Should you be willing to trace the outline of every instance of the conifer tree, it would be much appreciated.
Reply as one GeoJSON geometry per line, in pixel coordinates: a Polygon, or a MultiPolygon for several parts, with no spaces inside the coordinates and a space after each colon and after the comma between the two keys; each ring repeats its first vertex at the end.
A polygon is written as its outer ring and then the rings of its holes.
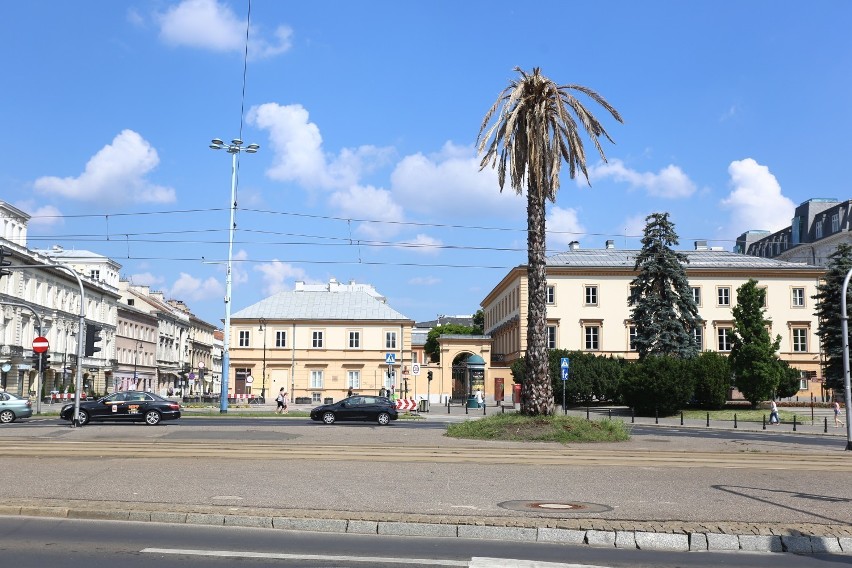
{"type": "MultiPolygon", "coordinates": [[[[825,355],[823,373],[826,380],[825,388],[842,389],[844,377],[842,354],[841,298],[843,280],[852,267],[852,246],[844,243],[838,245],[836,249],[829,257],[826,274],[822,283],[817,286],[818,293],[812,298],[817,301],[815,314],[818,318],[818,335],[825,355]]],[[[847,298],[847,309],[852,309],[852,293],[847,298]]],[[[848,343],[852,346],[852,334],[848,343]]],[[[852,285],[847,292],[852,292],[852,285]]]]}
{"type": "Polygon", "coordinates": [[[671,248],[679,243],[673,224],[669,221],[668,213],[654,213],[646,217],[642,248],[637,257],[634,268],[638,273],[631,283],[629,303],[632,308],[632,320],[636,328],[635,344],[641,359],[649,355],[667,355],[682,358],[692,358],[699,352],[693,335],[699,321],[698,310],[691,291],[685,270],[688,259],[685,254],[676,252],[671,248]]]}
{"type": "Polygon", "coordinates": [[[734,326],[731,352],[729,357],[731,369],[735,377],[735,384],[746,399],[754,406],[759,402],[773,396],[784,373],[783,367],[777,356],[781,338],[779,334],[773,342],[769,333],[770,320],[765,317],[765,308],[766,290],[757,286],[757,280],[751,279],[737,289],[737,305],[733,308],[734,326]]]}

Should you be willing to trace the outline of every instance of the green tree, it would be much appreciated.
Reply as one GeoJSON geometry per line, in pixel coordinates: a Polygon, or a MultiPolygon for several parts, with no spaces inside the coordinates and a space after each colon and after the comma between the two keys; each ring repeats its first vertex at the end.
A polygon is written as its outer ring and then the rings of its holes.
{"type": "Polygon", "coordinates": [[[636,259],[634,268],[638,273],[631,283],[628,303],[632,308],[632,320],[636,328],[635,345],[641,359],[649,355],[666,355],[684,358],[694,357],[698,351],[693,333],[699,322],[698,309],[693,298],[684,266],[689,261],[685,254],[676,252],[671,247],[678,244],[678,238],[667,213],[654,213],[646,217],[642,248],[636,259]]]}
{"type": "Polygon", "coordinates": [[[681,358],[662,355],[647,357],[625,366],[621,384],[621,397],[626,404],[634,409],[638,416],[653,416],[656,412],[661,416],[672,415],[687,405],[694,393],[694,378],[688,371],[693,361],[681,358]]]}
{"type": "Polygon", "coordinates": [[[780,345],[780,334],[773,342],[768,331],[771,321],[765,317],[765,308],[766,290],[757,286],[757,280],[751,279],[737,289],[737,304],[733,309],[734,325],[730,363],[735,379],[735,384],[745,398],[754,406],[760,401],[769,399],[775,393],[782,375],[782,369],[776,354],[780,345]]]}
{"type": "Polygon", "coordinates": [[[775,393],[777,398],[785,398],[794,396],[799,392],[800,386],[801,374],[799,370],[790,366],[787,362],[779,359],[777,363],[779,367],[779,382],[775,393]]]}
{"type": "Polygon", "coordinates": [[[485,321],[484,312],[481,308],[474,313],[472,318],[473,322],[474,334],[482,335],[484,331],[484,325],[485,321]]]}
{"type": "MultiPolygon", "coordinates": [[[[823,375],[826,379],[825,388],[840,389],[844,387],[844,373],[842,357],[842,334],[841,311],[842,286],[846,275],[852,267],[852,245],[843,243],[838,245],[836,249],[828,258],[827,271],[823,280],[817,287],[817,294],[812,298],[817,301],[815,314],[818,318],[818,334],[824,354],[823,375]]],[[[847,292],[847,308],[852,307],[852,285],[847,292]]],[[[852,334],[850,334],[849,345],[852,345],[852,334]]]]}
{"type": "Polygon", "coordinates": [[[548,363],[546,311],[545,210],[546,201],[554,202],[560,185],[560,171],[563,159],[568,165],[570,178],[575,178],[578,170],[588,179],[585,151],[581,135],[584,130],[604,161],[605,157],[599,138],[612,139],[598,120],[573,93],[581,93],[600,105],[618,121],[623,122],[617,110],[595,91],[580,85],[558,85],[535,68],[529,74],[518,68],[514,69],[521,75],[504,89],[484,117],[477,138],[481,170],[490,165],[497,168],[499,187],[503,190],[508,168],[511,186],[517,194],[527,193],[528,255],[527,271],[528,287],[528,305],[526,369],[522,390],[521,412],[530,415],[551,414],[554,410],[552,385],[548,375],[548,363]],[[495,123],[488,127],[496,113],[495,123]]]}
{"type": "Polygon", "coordinates": [[[427,336],[427,340],[424,346],[424,352],[430,356],[431,362],[439,362],[440,358],[439,345],[438,338],[442,335],[452,334],[463,335],[480,335],[481,331],[473,327],[465,326],[458,324],[445,324],[436,326],[430,330],[427,336]]]}
{"type": "Polygon", "coordinates": [[[724,407],[731,384],[731,372],[728,357],[719,353],[710,351],[704,351],[690,361],[689,371],[695,380],[694,402],[699,407],[709,409],[719,409],[724,407]]]}

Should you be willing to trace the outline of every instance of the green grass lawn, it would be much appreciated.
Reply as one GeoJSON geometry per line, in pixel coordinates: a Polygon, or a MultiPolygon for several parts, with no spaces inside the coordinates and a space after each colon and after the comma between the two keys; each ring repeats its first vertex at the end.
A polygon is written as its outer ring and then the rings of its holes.
{"type": "Polygon", "coordinates": [[[603,420],[587,420],[583,418],[564,416],[529,417],[518,414],[498,414],[475,420],[470,420],[448,426],[447,437],[484,440],[544,442],[574,443],[587,442],[615,442],[629,440],[627,425],[621,421],[603,420]]]}

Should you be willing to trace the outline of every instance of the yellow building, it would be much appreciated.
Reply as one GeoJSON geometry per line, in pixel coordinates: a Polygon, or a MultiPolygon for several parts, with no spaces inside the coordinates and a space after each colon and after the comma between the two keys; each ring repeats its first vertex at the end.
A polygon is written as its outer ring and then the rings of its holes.
{"type": "MultiPolygon", "coordinates": [[[[750,278],[766,289],[766,317],[771,320],[771,336],[781,335],[780,357],[802,372],[801,396],[822,396],[819,340],[816,334],[818,326],[813,298],[825,268],[745,255],[708,248],[698,241],[693,251],[682,251],[689,260],[686,270],[702,323],[696,335],[702,350],[730,352],[733,326],[732,308],[736,303],[736,290],[750,278]]],[[[574,242],[568,251],[547,257],[547,318],[549,348],[584,351],[635,359],[639,355],[631,346],[631,335],[635,333],[628,301],[630,283],[636,275],[634,268],[638,250],[617,250],[609,240],[606,249],[583,250],[574,242]]],[[[484,332],[492,337],[492,367],[507,366],[526,352],[527,293],[527,266],[517,266],[505,276],[481,303],[485,317],[484,332]]]]}
{"type": "Polygon", "coordinates": [[[336,401],[346,396],[350,388],[357,393],[378,394],[380,389],[393,387],[398,397],[414,398],[413,378],[411,374],[411,332],[415,322],[394,310],[371,285],[352,283],[344,284],[332,279],[328,283],[317,285],[297,282],[294,290],[280,292],[233,314],[231,320],[229,387],[231,395],[256,395],[272,400],[283,387],[291,400],[297,403],[321,403],[328,399],[336,401]]]}

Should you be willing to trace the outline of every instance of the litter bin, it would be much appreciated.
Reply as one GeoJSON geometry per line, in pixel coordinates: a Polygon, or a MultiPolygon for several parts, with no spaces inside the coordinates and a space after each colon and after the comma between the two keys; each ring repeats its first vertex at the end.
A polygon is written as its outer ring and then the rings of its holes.
{"type": "Polygon", "coordinates": [[[424,399],[421,399],[418,404],[418,411],[421,412],[428,412],[428,400],[424,399]]]}
{"type": "Polygon", "coordinates": [[[474,396],[472,396],[467,399],[467,408],[480,408],[479,404],[474,396]]]}

